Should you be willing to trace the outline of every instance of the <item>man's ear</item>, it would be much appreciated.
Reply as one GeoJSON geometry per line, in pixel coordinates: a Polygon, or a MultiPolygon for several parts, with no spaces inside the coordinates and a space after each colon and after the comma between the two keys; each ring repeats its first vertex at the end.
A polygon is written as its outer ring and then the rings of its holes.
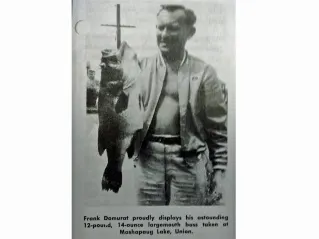
{"type": "Polygon", "coordinates": [[[188,39],[189,39],[194,36],[194,35],[196,32],[196,28],[192,26],[190,29],[188,39]]]}

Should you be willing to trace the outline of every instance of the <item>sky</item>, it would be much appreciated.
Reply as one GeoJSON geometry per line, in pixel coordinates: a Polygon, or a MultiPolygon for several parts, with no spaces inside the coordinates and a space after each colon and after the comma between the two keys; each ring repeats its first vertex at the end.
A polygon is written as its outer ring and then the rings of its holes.
{"type": "MultiPolygon", "coordinates": [[[[183,5],[193,10],[197,16],[196,29],[196,34],[189,41],[186,46],[189,53],[198,57],[215,67],[220,78],[227,83],[233,79],[233,72],[229,72],[230,67],[234,68],[235,57],[234,50],[235,44],[234,17],[234,5],[232,0],[224,0],[222,4],[218,1],[190,1],[192,2],[183,1],[183,5]]],[[[120,1],[115,2],[102,0],[91,0],[84,2],[84,9],[82,6],[82,16],[81,20],[85,20],[78,26],[78,30],[85,38],[85,57],[86,61],[90,61],[92,68],[97,70],[97,76],[99,76],[98,67],[101,56],[101,50],[107,48],[116,49],[116,29],[113,27],[104,27],[99,25],[104,24],[116,24],[116,9],[115,4],[120,1]]],[[[152,1],[130,1],[126,0],[121,2],[121,24],[128,25],[133,25],[137,28],[121,28],[122,41],[126,41],[135,51],[139,57],[149,56],[157,52],[156,40],[155,36],[156,16],[160,6],[164,2],[152,1]]]]}

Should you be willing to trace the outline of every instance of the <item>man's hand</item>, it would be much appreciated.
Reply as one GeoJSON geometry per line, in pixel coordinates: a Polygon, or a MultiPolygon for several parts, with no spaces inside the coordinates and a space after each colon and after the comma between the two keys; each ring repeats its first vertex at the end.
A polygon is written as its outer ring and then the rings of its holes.
{"type": "Polygon", "coordinates": [[[224,172],[221,170],[216,170],[211,174],[209,175],[208,182],[209,183],[208,188],[206,203],[208,205],[218,205],[223,204],[223,196],[224,192],[223,185],[224,172]]]}
{"type": "Polygon", "coordinates": [[[100,86],[105,92],[108,96],[113,97],[119,97],[123,92],[127,96],[130,88],[136,84],[138,74],[140,73],[140,69],[137,57],[135,52],[128,46],[126,42],[122,42],[121,47],[117,51],[113,51],[108,49],[102,50],[102,55],[100,67],[101,67],[101,82],[100,86]]]}

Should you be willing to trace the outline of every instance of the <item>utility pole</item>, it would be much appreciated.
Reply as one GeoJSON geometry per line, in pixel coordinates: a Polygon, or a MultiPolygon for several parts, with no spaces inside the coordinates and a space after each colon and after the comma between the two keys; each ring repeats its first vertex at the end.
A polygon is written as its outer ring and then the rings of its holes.
{"type": "Polygon", "coordinates": [[[119,49],[121,44],[121,27],[128,28],[136,28],[135,26],[127,25],[121,25],[120,7],[120,4],[116,4],[116,24],[101,24],[101,26],[112,27],[116,27],[116,33],[117,45],[117,49],[119,49]]]}

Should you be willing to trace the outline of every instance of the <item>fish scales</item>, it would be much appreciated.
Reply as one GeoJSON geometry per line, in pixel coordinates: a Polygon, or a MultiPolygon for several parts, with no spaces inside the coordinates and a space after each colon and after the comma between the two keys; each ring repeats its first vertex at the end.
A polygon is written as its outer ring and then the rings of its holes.
{"type": "Polygon", "coordinates": [[[101,156],[106,150],[108,161],[107,165],[103,174],[102,185],[102,190],[111,190],[117,193],[122,184],[122,166],[126,152],[130,145],[134,134],[143,127],[142,108],[140,93],[140,87],[138,79],[140,69],[136,54],[128,45],[126,42],[123,42],[120,48],[115,54],[108,50],[102,51],[101,68],[101,78],[98,105],[99,126],[98,131],[98,151],[101,156]]]}

